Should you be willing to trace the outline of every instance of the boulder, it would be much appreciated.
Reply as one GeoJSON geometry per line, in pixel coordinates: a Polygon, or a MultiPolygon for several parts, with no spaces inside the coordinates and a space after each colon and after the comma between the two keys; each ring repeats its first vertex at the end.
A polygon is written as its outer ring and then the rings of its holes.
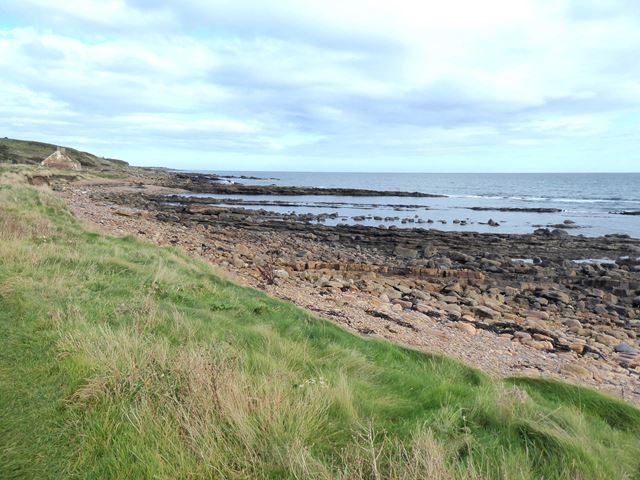
{"type": "Polygon", "coordinates": [[[277,269],[273,272],[275,277],[279,278],[284,279],[289,277],[289,273],[286,270],[282,269],[277,269]]]}
{"type": "Polygon", "coordinates": [[[591,379],[593,375],[590,371],[576,363],[570,363],[563,366],[561,370],[564,373],[570,376],[585,379],[591,379]]]}
{"type": "Polygon", "coordinates": [[[614,351],[620,353],[639,354],[638,350],[637,350],[625,343],[620,343],[614,347],[614,351]]]}
{"type": "Polygon", "coordinates": [[[571,297],[566,293],[555,290],[553,291],[544,292],[542,295],[546,299],[561,303],[568,304],[571,302],[571,297]]]}
{"type": "Polygon", "coordinates": [[[396,246],[395,251],[394,249],[394,254],[398,257],[406,259],[414,259],[418,257],[419,253],[419,251],[415,249],[400,246],[396,246]]]}
{"type": "Polygon", "coordinates": [[[458,322],[454,324],[455,328],[465,333],[470,336],[474,336],[477,335],[477,331],[475,327],[472,325],[468,323],[464,322],[458,322]]]}
{"type": "Polygon", "coordinates": [[[573,319],[567,319],[569,320],[565,320],[564,324],[567,326],[570,331],[575,332],[580,331],[578,330],[582,329],[582,325],[580,321],[573,319]]]}
{"type": "Polygon", "coordinates": [[[615,345],[619,344],[619,340],[616,338],[610,335],[604,334],[596,334],[594,338],[595,340],[596,341],[602,344],[610,347],[614,347],[615,345]]]}
{"type": "Polygon", "coordinates": [[[476,315],[481,318],[494,320],[499,319],[501,315],[497,312],[489,307],[483,306],[477,306],[473,309],[476,315]]]}

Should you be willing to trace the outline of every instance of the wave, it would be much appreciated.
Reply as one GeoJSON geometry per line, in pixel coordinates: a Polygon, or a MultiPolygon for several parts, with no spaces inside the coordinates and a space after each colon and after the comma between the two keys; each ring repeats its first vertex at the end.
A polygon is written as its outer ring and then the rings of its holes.
{"type": "Polygon", "coordinates": [[[444,194],[449,198],[462,198],[481,199],[504,200],[515,200],[533,202],[547,202],[570,203],[615,203],[636,204],[640,204],[640,199],[624,199],[619,197],[607,198],[577,198],[555,197],[514,196],[486,195],[472,195],[444,194]]]}

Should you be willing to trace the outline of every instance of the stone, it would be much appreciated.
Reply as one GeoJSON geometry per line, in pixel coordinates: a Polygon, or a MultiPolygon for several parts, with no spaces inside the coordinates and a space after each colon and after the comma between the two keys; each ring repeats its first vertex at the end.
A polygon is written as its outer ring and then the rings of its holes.
{"type": "Polygon", "coordinates": [[[632,304],[634,308],[640,308],[640,296],[636,296],[632,301],[632,304]]]}
{"type": "Polygon", "coordinates": [[[390,300],[396,299],[400,299],[402,296],[401,292],[400,292],[394,288],[389,287],[384,290],[384,292],[390,300]]]}
{"type": "Polygon", "coordinates": [[[508,286],[504,288],[505,294],[505,295],[511,297],[518,295],[520,292],[518,289],[508,286]]]}
{"type": "Polygon", "coordinates": [[[238,257],[236,256],[234,256],[232,260],[232,263],[234,267],[238,268],[242,268],[246,267],[246,263],[238,257]]]}
{"type": "Polygon", "coordinates": [[[542,294],[543,297],[553,301],[568,304],[571,302],[571,297],[566,293],[555,290],[553,291],[549,291],[542,294]]]}
{"type": "Polygon", "coordinates": [[[532,338],[530,334],[526,332],[520,331],[514,332],[513,339],[517,341],[531,340],[532,338]]]}
{"type": "Polygon", "coordinates": [[[614,351],[620,353],[626,353],[635,354],[640,353],[635,349],[624,342],[619,344],[614,347],[614,351]]]}
{"type": "Polygon", "coordinates": [[[445,296],[440,299],[443,302],[450,304],[457,304],[458,300],[459,300],[458,297],[450,295],[446,296],[445,296]]]}
{"type": "Polygon", "coordinates": [[[524,322],[527,327],[542,330],[546,330],[547,328],[547,324],[545,321],[535,317],[527,317],[524,322]]]}
{"type": "Polygon", "coordinates": [[[395,305],[399,305],[404,309],[411,309],[413,306],[412,302],[400,299],[395,299],[391,300],[391,303],[395,305]]]}
{"type": "Polygon", "coordinates": [[[566,319],[564,323],[568,328],[571,331],[575,333],[581,329],[582,329],[582,325],[580,321],[573,319],[566,319]]]}
{"type": "Polygon", "coordinates": [[[464,322],[458,322],[454,324],[454,328],[455,328],[465,333],[470,336],[474,336],[477,335],[477,331],[475,327],[472,325],[468,323],[464,322]]]}
{"type": "Polygon", "coordinates": [[[619,343],[618,339],[610,335],[604,334],[596,334],[594,338],[594,340],[604,345],[611,347],[613,347],[619,343]]]}
{"type": "Polygon", "coordinates": [[[587,379],[591,379],[593,376],[591,372],[585,368],[576,363],[570,363],[563,366],[561,370],[564,373],[578,378],[587,379]]]}
{"type": "Polygon", "coordinates": [[[548,313],[543,311],[537,310],[530,310],[532,311],[528,311],[526,316],[529,318],[529,317],[534,318],[545,321],[548,321],[550,317],[548,313]]]}
{"type": "Polygon", "coordinates": [[[401,258],[410,259],[414,259],[419,256],[419,252],[418,250],[400,246],[396,246],[394,253],[397,256],[401,258]]]}
{"type": "Polygon", "coordinates": [[[278,278],[284,279],[289,278],[289,274],[286,270],[282,269],[275,269],[274,272],[274,276],[278,278]]]}
{"type": "Polygon", "coordinates": [[[488,307],[484,306],[477,306],[473,309],[475,313],[478,317],[488,319],[495,320],[500,318],[500,314],[494,310],[488,307]]]}
{"type": "Polygon", "coordinates": [[[546,351],[554,350],[552,349],[554,348],[552,343],[548,341],[542,341],[525,339],[520,342],[523,344],[529,346],[537,350],[546,351]]]}
{"type": "Polygon", "coordinates": [[[585,346],[584,344],[576,342],[573,342],[568,345],[570,349],[571,350],[576,353],[581,354],[583,353],[585,346]]]}
{"type": "Polygon", "coordinates": [[[244,256],[248,256],[252,255],[252,254],[251,250],[247,246],[243,244],[239,244],[236,248],[236,253],[237,253],[244,256]]]}
{"type": "Polygon", "coordinates": [[[420,300],[430,300],[431,296],[427,293],[420,290],[413,290],[412,293],[415,297],[416,298],[420,300]]]}

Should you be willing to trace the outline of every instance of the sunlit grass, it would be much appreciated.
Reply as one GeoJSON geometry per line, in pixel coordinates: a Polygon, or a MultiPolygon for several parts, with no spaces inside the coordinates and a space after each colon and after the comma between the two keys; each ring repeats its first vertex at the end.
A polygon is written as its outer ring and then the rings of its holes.
{"type": "Polygon", "coordinates": [[[89,232],[54,197],[26,186],[0,185],[0,478],[162,478],[477,479],[617,479],[640,477],[640,410],[587,389],[552,382],[520,379],[497,381],[450,359],[419,353],[381,341],[362,339],[295,307],[222,280],[208,266],[174,249],[163,249],[128,238],[113,238],[89,232]]]}

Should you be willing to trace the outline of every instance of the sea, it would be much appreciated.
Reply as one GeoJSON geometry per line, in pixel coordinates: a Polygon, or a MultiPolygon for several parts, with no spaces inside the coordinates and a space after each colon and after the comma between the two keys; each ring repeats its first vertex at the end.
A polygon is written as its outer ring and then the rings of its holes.
{"type": "Polygon", "coordinates": [[[640,173],[533,173],[529,174],[461,173],[367,173],[206,171],[229,177],[258,177],[258,179],[228,178],[224,181],[256,185],[306,186],[332,188],[353,188],[386,191],[405,191],[444,195],[440,198],[379,196],[370,197],[336,196],[232,195],[203,195],[218,198],[273,202],[282,201],[288,205],[237,205],[246,208],[257,208],[284,213],[336,213],[337,217],[322,221],[326,225],[345,224],[358,224],[402,228],[419,228],[455,231],[504,233],[530,233],[539,228],[555,228],[559,225],[570,225],[566,230],[571,235],[600,236],[610,234],[626,234],[640,239],[640,216],[624,215],[620,213],[640,211],[640,173]],[[561,210],[553,213],[543,213],[520,211],[510,212],[498,211],[499,208],[531,209],[540,208],[561,210]],[[471,210],[472,207],[497,210],[471,210]]]}

